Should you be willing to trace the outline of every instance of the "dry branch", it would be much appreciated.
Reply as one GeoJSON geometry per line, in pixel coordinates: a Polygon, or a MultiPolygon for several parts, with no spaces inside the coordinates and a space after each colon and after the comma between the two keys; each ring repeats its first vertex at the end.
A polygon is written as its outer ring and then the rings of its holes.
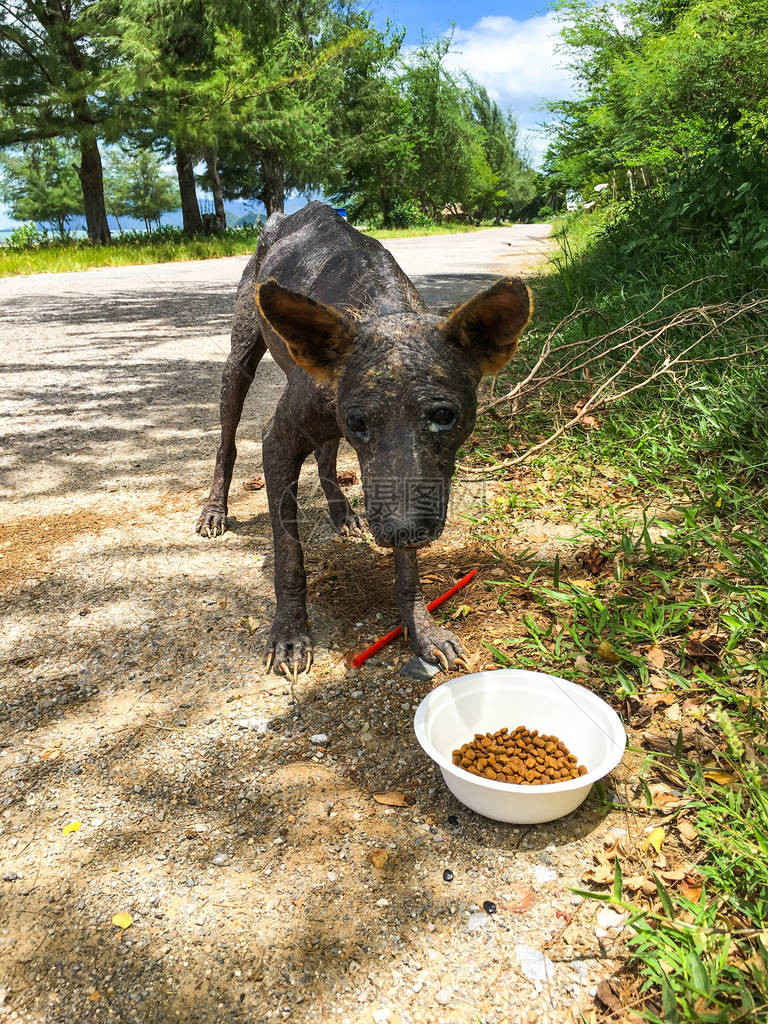
{"type": "MultiPolygon", "coordinates": [[[[738,321],[768,316],[768,295],[747,295],[736,301],[691,306],[665,316],[652,316],[665,301],[708,278],[690,282],[664,296],[646,311],[619,327],[586,340],[553,344],[558,336],[569,324],[586,315],[597,315],[595,310],[576,307],[548,334],[534,363],[524,378],[508,391],[480,408],[479,413],[491,412],[498,417],[500,406],[510,415],[517,414],[524,403],[553,385],[583,383],[596,375],[599,381],[590,395],[577,404],[574,416],[562,424],[547,437],[522,453],[489,466],[460,468],[465,472],[480,473],[503,467],[511,467],[527,460],[592,414],[663,378],[680,379],[694,365],[748,358],[768,350],[768,344],[750,344],[715,356],[699,354],[700,346],[714,335],[726,331],[738,321]],[[690,342],[686,339],[694,329],[698,331],[690,342]]],[[[761,331],[751,339],[760,342],[767,336],[761,331]]]]}

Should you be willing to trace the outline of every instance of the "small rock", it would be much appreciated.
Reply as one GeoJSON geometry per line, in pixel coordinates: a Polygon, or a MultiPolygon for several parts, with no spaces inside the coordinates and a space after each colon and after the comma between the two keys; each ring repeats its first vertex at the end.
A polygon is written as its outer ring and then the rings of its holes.
{"type": "Polygon", "coordinates": [[[440,666],[431,664],[418,656],[414,656],[407,661],[399,670],[399,674],[408,678],[427,680],[432,679],[440,670],[440,666]]]}
{"type": "Polygon", "coordinates": [[[497,911],[497,907],[494,901],[486,900],[483,904],[483,908],[485,912],[489,915],[494,915],[497,911]]]}
{"type": "Polygon", "coordinates": [[[451,869],[445,869],[443,873],[443,880],[447,883],[451,882],[454,878],[454,874],[451,869]]]}
{"type": "Polygon", "coordinates": [[[486,926],[490,923],[490,916],[484,912],[475,912],[470,914],[467,923],[467,930],[472,931],[477,930],[486,926]]]}
{"type": "Polygon", "coordinates": [[[212,862],[215,866],[223,866],[228,863],[228,858],[227,854],[222,852],[213,857],[212,862]]]}
{"type": "Polygon", "coordinates": [[[435,1000],[439,1005],[444,1006],[449,1005],[452,999],[452,991],[446,988],[442,988],[435,994],[435,1000]]]}
{"type": "Polygon", "coordinates": [[[388,1009],[382,1008],[372,1010],[372,1017],[375,1024],[386,1024],[390,1019],[391,1011],[388,1009]]]}
{"type": "Polygon", "coordinates": [[[83,771],[82,766],[76,763],[74,763],[69,766],[69,770],[71,774],[77,775],[81,775],[83,771]]]}
{"type": "Polygon", "coordinates": [[[3,875],[4,881],[8,881],[8,882],[16,880],[20,877],[16,872],[11,871],[6,873],[3,875]]]}
{"type": "Polygon", "coordinates": [[[550,959],[542,952],[526,944],[519,944],[514,947],[522,973],[536,985],[537,990],[541,989],[542,983],[553,978],[554,965],[550,959]]]}
{"type": "Polygon", "coordinates": [[[329,740],[328,736],[324,733],[319,733],[311,736],[310,741],[313,745],[324,746],[328,744],[329,740]]]}
{"type": "Polygon", "coordinates": [[[542,883],[556,880],[557,874],[555,871],[543,864],[534,865],[533,872],[536,881],[542,883]]]}
{"type": "Polygon", "coordinates": [[[619,912],[610,907],[603,907],[596,915],[596,922],[599,928],[603,929],[620,928],[623,924],[627,915],[619,912]]]}

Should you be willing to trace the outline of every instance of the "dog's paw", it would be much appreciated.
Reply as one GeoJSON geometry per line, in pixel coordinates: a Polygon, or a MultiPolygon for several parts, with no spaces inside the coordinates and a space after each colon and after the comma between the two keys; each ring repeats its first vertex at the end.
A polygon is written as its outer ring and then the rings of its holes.
{"type": "Polygon", "coordinates": [[[199,535],[211,538],[223,535],[227,528],[227,509],[225,505],[214,504],[209,502],[204,506],[196,525],[196,531],[199,535]]]}
{"type": "Polygon", "coordinates": [[[446,671],[457,668],[468,671],[471,667],[465,649],[457,637],[445,628],[434,623],[423,627],[413,627],[408,629],[407,634],[409,645],[414,653],[429,663],[439,665],[446,671]]]}
{"type": "Polygon", "coordinates": [[[295,683],[300,671],[310,672],[313,656],[313,644],[306,625],[297,627],[290,624],[282,624],[276,620],[272,627],[265,655],[265,663],[267,672],[273,667],[295,683]]]}

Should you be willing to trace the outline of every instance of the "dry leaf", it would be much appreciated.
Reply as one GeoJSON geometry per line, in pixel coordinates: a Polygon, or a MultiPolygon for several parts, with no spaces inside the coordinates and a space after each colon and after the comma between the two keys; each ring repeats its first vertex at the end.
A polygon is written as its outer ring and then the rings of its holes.
{"type": "Polygon", "coordinates": [[[115,915],[112,919],[112,924],[121,929],[124,930],[130,927],[133,923],[133,919],[131,913],[124,912],[115,915]]]}
{"type": "Polygon", "coordinates": [[[691,843],[695,841],[699,834],[697,829],[689,819],[685,818],[680,818],[677,823],[677,828],[683,840],[687,843],[691,843]]]}
{"type": "Polygon", "coordinates": [[[400,807],[409,806],[414,802],[411,797],[398,791],[389,791],[383,793],[373,794],[373,798],[377,803],[389,806],[396,806],[400,807]]]}
{"type": "Polygon", "coordinates": [[[603,885],[612,884],[614,879],[615,869],[613,865],[605,864],[601,864],[596,867],[591,867],[586,870],[582,877],[586,881],[590,881],[597,885],[603,885]]]}
{"type": "Polygon", "coordinates": [[[530,888],[520,890],[519,898],[514,902],[507,904],[505,909],[513,913],[524,913],[533,907],[536,901],[536,897],[534,891],[530,888]]]}
{"type": "Polygon", "coordinates": [[[595,585],[592,581],[585,579],[575,579],[567,581],[570,586],[575,587],[589,591],[594,591],[595,585]]]}
{"type": "Polygon", "coordinates": [[[370,857],[372,863],[375,868],[383,868],[387,862],[389,856],[387,851],[383,849],[376,849],[371,852],[370,857]]]}
{"type": "Polygon", "coordinates": [[[698,658],[719,658],[726,644],[726,636],[718,636],[714,631],[701,630],[691,634],[685,644],[685,652],[689,657],[698,658]]]}
{"type": "Polygon", "coordinates": [[[74,821],[69,823],[62,828],[62,834],[65,835],[78,831],[82,826],[82,822],[78,821],[74,821]]]}
{"type": "Polygon", "coordinates": [[[656,674],[649,674],[649,683],[651,687],[657,690],[668,690],[670,684],[668,679],[656,674]]]}
{"type": "Polygon", "coordinates": [[[337,471],[337,477],[338,481],[341,486],[350,486],[355,484],[359,481],[357,475],[353,470],[337,471]]]}
{"type": "Polygon", "coordinates": [[[717,783],[721,785],[728,785],[736,783],[738,781],[736,777],[729,772],[719,769],[712,769],[704,772],[704,777],[709,780],[717,783]]]}
{"type": "Polygon", "coordinates": [[[677,696],[673,693],[669,691],[659,692],[651,694],[647,697],[645,702],[648,707],[653,708],[659,705],[663,705],[668,706],[672,704],[677,700],[677,696]]]}
{"type": "Polygon", "coordinates": [[[659,807],[667,807],[678,806],[684,802],[682,796],[674,792],[668,787],[661,783],[654,783],[649,786],[649,790],[651,794],[654,806],[659,807]]]}
{"type": "Polygon", "coordinates": [[[98,991],[93,991],[89,996],[89,1001],[93,1002],[98,1001],[101,997],[101,993],[98,991]]]}
{"type": "Polygon", "coordinates": [[[657,669],[663,669],[665,662],[665,653],[659,645],[652,645],[646,653],[646,658],[650,665],[657,669]]]}
{"type": "Polygon", "coordinates": [[[641,891],[649,895],[654,895],[657,891],[655,882],[644,875],[636,875],[632,876],[624,877],[622,881],[622,885],[625,890],[629,892],[634,892],[641,891]]]}
{"type": "Polygon", "coordinates": [[[666,834],[664,829],[660,827],[654,827],[641,844],[641,851],[646,852],[650,846],[655,850],[657,854],[660,852],[666,834]]]}
{"type": "Polygon", "coordinates": [[[603,640],[598,646],[597,651],[598,655],[604,660],[610,663],[615,664],[621,661],[620,656],[616,653],[611,645],[607,640],[603,640]]]}
{"type": "Polygon", "coordinates": [[[579,673],[583,674],[587,674],[590,669],[589,663],[586,658],[582,654],[575,659],[574,663],[574,667],[579,673]]]}
{"type": "Polygon", "coordinates": [[[257,475],[256,477],[243,482],[243,489],[250,491],[256,491],[261,489],[266,485],[261,475],[257,475]]]}
{"type": "Polygon", "coordinates": [[[470,606],[463,604],[458,607],[453,613],[451,617],[452,619],[457,620],[455,619],[466,618],[470,614],[472,610],[470,606]]]}
{"type": "Polygon", "coordinates": [[[680,889],[681,894],[692,902],[698,903],[701,896],[702,888],[702,882],[700,879],[690,875],[686,875],[681,882],[680,889]]]}
{"type": "Polygon", "coordinates": [[[620,994],[619,982],[614,979],[604,979],[597,984],[596,997],[613,1013],[617,1014],[621,1012],[623,1004],[620,994]]]}

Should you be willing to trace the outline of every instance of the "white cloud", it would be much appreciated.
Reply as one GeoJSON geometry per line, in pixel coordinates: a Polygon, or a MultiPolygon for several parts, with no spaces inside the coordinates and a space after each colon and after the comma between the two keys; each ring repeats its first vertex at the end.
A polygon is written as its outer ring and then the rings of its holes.
{"type": "Polygon", "coordinates": [[[555,51],[559,36],[559,27],[552,12],[520,21],[504,16],[486,16],[468,29],[457,27],[453,33],[454,50],[446,58],[446,66],[455,71],[463,70],[487,89],[491,98],[515,114],[522,130],[523,140],[534,159],[539,159],[546,147],[547,139],[536,127],[549,116],[542,108],[544,101],[568,97],[575,92],[571,74],[563,65],[563,56],[555,51]]]}

